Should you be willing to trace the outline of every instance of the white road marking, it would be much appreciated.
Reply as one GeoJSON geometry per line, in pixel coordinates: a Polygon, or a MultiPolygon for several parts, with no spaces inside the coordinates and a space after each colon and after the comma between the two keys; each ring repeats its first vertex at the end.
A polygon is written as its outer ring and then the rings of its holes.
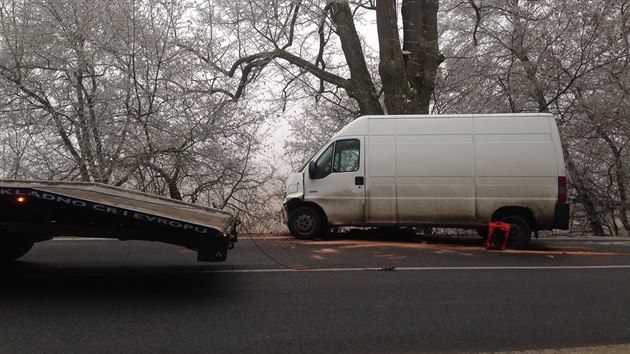
{"type": "Polygon", "coordinates": [[[516,354],[584,354],[598,353],[602,354],[625,353],[630,353],[630,344],[621,344],[619,345],[609,345],[597,346],[581,347],[569,348],[539,349],[535,350],[519,351],[504,351],[499,353],[516,354]]]}
{"type": "Polygon", "coordinates": [[[607,245],[626,246],[630,246],[630,241],[586,241],[581,243],[584,243],[582,244],[595,245],[607,245]]]}
{"type": "Polygon", "coordinates": [[[77,237],[63,236],[53,237],[53,241],[119,241],[119,239],[115,238],[110,238],[90,237],[77,237]]]}
{"type": "MultiPolygon", "coordinates": [[[[231,274],[296,273],[328,273],[351,272],[364,272],[368,271],[377,272],[420,271],[487,271],[542,270],[601,270],[630,269],[630,265],[605,265],[595,266],[533,266],[511,267],[400,267],[386,267],[382,268],[374,267],[322,268],[275,268],[253,269],[225,269],[221,270],[203,269],[170,270],[166,269],[155,270],[137,269],[128,268],[124,270],[125,275],[139,276],[144,275],[187,275],[210,274],[231,274]]],[[[68,278],[101,275],[111,276],[119,273],[119,269],[113,269],[109,271],[91,271],[72,273],[61,272],[61,273],[48,272],[24,274],[14,273],[0,274],[0,279],[5,278],[68,278]]],[[[35,261],[34,263],[44,263],[41,261],[35,261]]]]}
{"type": "Polygon", "coordinates": [[[271,273],[294,272],[347,272],[370,271],[454,271],[452,270],[462,271],[509,270],[590,270],[613,269],[630,269],[630,265],[593,265],[589,266],[534,266],[502,267],[498,266],[494,267],[478,267],[474,266],[468,267],[464,266],[460,267],[405,267],[385,268],[372,267],[324,268],[296,268],[246,269],[220,270],[207,270],[202,272],[207,273],[271,273]]]}

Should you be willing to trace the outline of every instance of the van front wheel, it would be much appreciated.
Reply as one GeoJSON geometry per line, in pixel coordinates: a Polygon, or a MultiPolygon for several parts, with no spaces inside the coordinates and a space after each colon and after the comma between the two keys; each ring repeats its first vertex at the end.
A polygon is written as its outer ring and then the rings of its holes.
{"type": "Polygon", "coordinates": [[[524,218],[518,215],[506,215],[508,216],[501,217],[499,221],[510,224],[510,230],[508,238],[508,247],[515,249],[521,249],[525,247],[529,242],[531,238],[531,226],[528,221],[524,218]]]}
{"type": "Polygon", "coordinates": [[[299,239],[312,239],[320,235],[323,229],[324,219],[319,212],[311,207],[305,206],[298,207],[290,213],[288,226],[293,236],[299,239]]]}

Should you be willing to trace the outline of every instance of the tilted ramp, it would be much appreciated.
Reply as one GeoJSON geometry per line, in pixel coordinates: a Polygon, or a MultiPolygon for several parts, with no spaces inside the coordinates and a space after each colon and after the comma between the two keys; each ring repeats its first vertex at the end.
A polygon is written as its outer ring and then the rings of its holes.
{"type": "Polygon", "coordinates": [[[63,234],[88,237],[105,237],[159,241],[176,244],[199,250],[201,256],[205,244],[228,243],[235,241],[237,220],[228,212],[208,207],[98,183],[45,181],[30,181],[0,180],[0,198],[2,202],[2,209],[0,215],[0,227],[6,229],[6,233],[13,234],[22,230],[36,230],[39,234],[48,232],[52,236],[63,234]]]}

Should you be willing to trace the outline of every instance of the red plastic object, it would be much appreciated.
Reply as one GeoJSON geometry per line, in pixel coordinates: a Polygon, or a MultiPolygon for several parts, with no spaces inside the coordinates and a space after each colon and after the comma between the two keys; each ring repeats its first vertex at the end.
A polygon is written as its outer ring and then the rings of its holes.
{"type": "Polygon", "coordinates": [[[496,250],[503,250],[507,249],[507,246],[510,229],[510,224],[501,222],[489,222],[489,231],[488,236],[485,243],[485,248],[489,250],[493,249],[496,250]]]}

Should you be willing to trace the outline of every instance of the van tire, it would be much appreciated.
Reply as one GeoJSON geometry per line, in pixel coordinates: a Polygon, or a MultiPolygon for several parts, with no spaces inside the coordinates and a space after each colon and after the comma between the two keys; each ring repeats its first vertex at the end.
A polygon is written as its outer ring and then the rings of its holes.
{"type": "Polygon", "coordinates": [[[321,235],[325,222],[323,217],[320,212],[309,206],[301,206],[294,209],[289,216],[288,225],[291,233],[295,238],[302,239],[313,239],[321,235]]]}
{"type": "Polygon", "coordinates": [[[4,240],[0,239],[0,263],[6,263],[11,262],[23,256],[30,251],[33,246],[33,242],[29,241],[19,240],[4,240]]]}
{"type": "Polygon", "coordinates": [[[499,217],[499,221],[510,224],[510,230],[508,238],[508,247],[514,249],[521,249],[527,246],[531,238],[532,229],[530,223],[526,219],[519,215],[507,215],[500,218],[499,217]]]}

